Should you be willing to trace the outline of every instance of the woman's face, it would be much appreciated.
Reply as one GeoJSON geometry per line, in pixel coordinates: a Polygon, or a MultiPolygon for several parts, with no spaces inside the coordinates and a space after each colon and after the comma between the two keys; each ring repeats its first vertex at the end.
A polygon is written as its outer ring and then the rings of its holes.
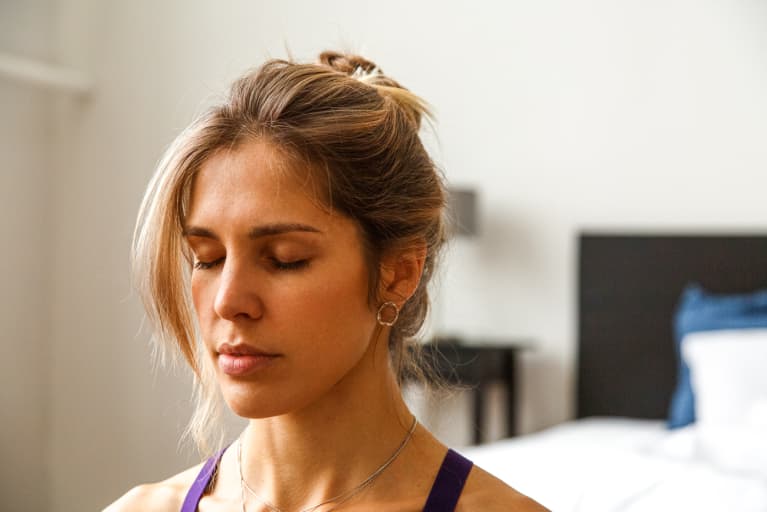
{"type": "Polygon", "coordinates": [[[359,231],[353,221],[321,206],[312,196],[308,180],[299,179],[304,173],[286,169],[285,162],[266,142],[252,141],[230,152],[220,151],[205,163],[193,183],[189,213],[184,225],[185,237],[194,256],[191,289],[203,341],[215,367],[224,398],[235,413],[243,417],[262,418],[299,410],[327,395],[340,382],[363,360],[376,324],[375,315],[368,304],[368,270],[359,231]]]}

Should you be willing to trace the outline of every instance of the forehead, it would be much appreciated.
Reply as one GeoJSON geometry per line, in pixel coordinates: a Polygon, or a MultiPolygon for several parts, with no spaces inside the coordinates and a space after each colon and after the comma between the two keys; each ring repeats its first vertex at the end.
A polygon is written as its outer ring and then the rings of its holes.
{"type": "Polygon", "coordinates": [[[192,197],[199,199],[219,193],[236,191],[247,187],[252,192],[266,188],[277,190],[287,188],[289,192],[310,188],[310,171],[301,168],[269,143],[258,140],[244,142],[230,148],[221,148],[206,159],[192,181],[192,197]]]}
{"type": "Polygon", "coordinates": [[[219,150],[205,161],[192,181],[189,205],[184,224],[201,223],[234,223],[242,221],[265,223],[290,221],[294,222],[311,220],[322,223],[336,223],[346,219],[325,205],[318,193],[317,180],[313,171],[297,164],[265,141],[253,140],[241,144],[234,148],[219,150]]]}

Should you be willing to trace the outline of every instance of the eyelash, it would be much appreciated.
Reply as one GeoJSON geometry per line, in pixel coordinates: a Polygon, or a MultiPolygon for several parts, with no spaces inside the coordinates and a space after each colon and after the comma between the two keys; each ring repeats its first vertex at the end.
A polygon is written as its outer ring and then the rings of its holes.
{"type": "MultiPolygon", "coordinates": [[[[309,260],[305,259],[288,262],[283,262],[275,258],[270,258],[271,263],[275,269],[283,271],[298,270],[304,268],[309,264],[309,260]]],[[[195,261],[194,264],[194,268],[198,270],[205,270],[213,268],[223,262],[223,258],[211,262],[195,261]]]]}
{"type": "Polygon", "coordinates": [[[209,262],[204,262],[198,260],[194,262],[194,269],[201,270],[205,270],[210,269],[216,266],[222,262],[223,258],[209,262]]]}
{"type": "Polygon", "coordinates": [[[275,258],[271,258],[272,265],[277,269],[282,271],[297,270],[301,269],[307,266],[309,262],[308,259],[297,260],[288,262],[284,262],[279,260],[275,258]]]}

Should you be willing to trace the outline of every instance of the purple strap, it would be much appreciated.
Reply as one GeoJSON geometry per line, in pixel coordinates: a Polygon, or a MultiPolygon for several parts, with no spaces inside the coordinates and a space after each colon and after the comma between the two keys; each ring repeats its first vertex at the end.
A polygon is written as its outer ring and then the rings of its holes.
{"type": "Polygon", "coordinates": [[[451,449],[449,449],[444,459],[422,512],[454,512],[465,483],[473,466],[472,462],[451,449]]]}
{"type": "Polygon", "coordinates": [[[223,454],[226,449],[222,449],[216,454],[209,458],[204,465],[190,488],[182,505],[181,512],[193,512],[197,511],[199,501],[207,489],[223,454]]]}

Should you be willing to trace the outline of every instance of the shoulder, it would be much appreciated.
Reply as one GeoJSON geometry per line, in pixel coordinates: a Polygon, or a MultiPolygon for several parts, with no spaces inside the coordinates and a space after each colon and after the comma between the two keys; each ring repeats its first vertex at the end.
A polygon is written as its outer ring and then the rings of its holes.
{"type": "Polygon", "coordinates": [[[457,512],[472,512],[476,511],[487,512],[549,512],[547,509],[532,499],[517,491],[496,477],[481,468],[474,466],[467,481],[457,508],[457,512]]]}
{"type": "Polygon", "coordinates": [[[107,507],[103,512],[135,512],[142,511],[151,512],[180,511],[185,496],[203,465],[199,464],[161,482],[138,485],[130,490],[116,501],[107,507]]]}

